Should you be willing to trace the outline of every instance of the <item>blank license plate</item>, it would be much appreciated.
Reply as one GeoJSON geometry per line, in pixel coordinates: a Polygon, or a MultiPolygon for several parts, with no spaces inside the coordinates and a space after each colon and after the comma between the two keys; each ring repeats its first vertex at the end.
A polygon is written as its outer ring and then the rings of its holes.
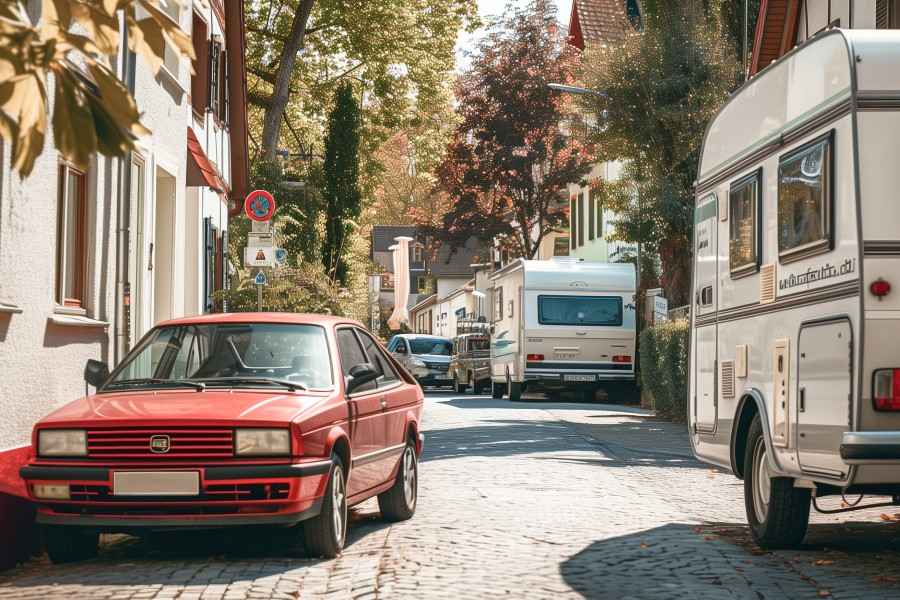
{"type": "Polygon", "coordinates": [[[592,374],[568,374],[564,376],[564,382],[596,382],[596,376],[592,374]]]}
{"type": "Polygon", "coordinates": [[[195,471],[177,471],[171,472],[149,471],[131,471],[127,472],[113,472],[113,495],[120,496],[199,496],[199,473],[195,471]]]}

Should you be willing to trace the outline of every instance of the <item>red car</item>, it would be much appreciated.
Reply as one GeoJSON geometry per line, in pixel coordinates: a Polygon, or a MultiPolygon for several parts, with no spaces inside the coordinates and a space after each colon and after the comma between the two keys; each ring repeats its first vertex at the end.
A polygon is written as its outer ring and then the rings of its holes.
{"type": "Polygon", "coordinates": [[[103,363],[89,360],[84,377],[98,392],[66,405],[36,424],[33,434],[34,459],[20,471],[38,508],[37,521],[45,527],[48,552],[53,562],[67,562],[95,556],[100,532],[137,533],[153,529],[210,528],[244,525],[302,525],[307,550],[313,555],[332,557],[340,553],[345,543],[348,507],[375,496],[386,520],[403,520],[413,516],[417,498],[418,461],[423,439],[419,431],[424,393],[412,378],[358,322],[318,315],[234,313],[202,316],[165,322],[152,329],[111,374],[103,363]]]}

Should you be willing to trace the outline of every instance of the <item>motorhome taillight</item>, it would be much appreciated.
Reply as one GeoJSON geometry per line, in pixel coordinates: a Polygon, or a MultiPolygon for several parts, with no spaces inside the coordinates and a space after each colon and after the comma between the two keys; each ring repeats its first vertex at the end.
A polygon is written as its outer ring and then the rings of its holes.
{"type": "Polygon", "coordinates": [[[880,299],[888,295],[891,290],[891,286],[889,282],[883,279],[879,279],[870,283],[870,291],[872,294],[880,299]]]}
{"type": "Polygon", "coordinates": [[[873,377],[873,397],[876,410],[893,411],[900,411],[900,369],[879,369],[874,372],[873,377]]]}
{"type": "Polygon", "coordinates": [[[633,358],[629,355],[614,355],[612,358],[613,363],[631,363],[633,358]]]}
{"type": "Polygon", "coordinates": [[[543,354],[527,354],[527,361],[543,361],[545,357],[544,356],[543,354]]]}

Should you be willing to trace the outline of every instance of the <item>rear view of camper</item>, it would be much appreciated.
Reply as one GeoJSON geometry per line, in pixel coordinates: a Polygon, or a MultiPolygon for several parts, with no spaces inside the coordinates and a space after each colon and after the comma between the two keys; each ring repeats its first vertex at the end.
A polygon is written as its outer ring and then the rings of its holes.
{"type": "Polygon", "coordinates": [[[900,153],[900,31],[831,31],[818,36],[779,60],[738,91],[709,125],[704,143],[696,196],[689,418],[693,450],[699,458],[728,469],[744,480],[746,514],[755,540],[764,547],[795,546],[804,540],[812,498],[838,494],[886,494],[900,502],[900,291],[900,250],[900,204],[896,200],[900,171],[890,165],[900,153]]]}
{"type": "Polygon", "coordinates": [[[612,397],[628,392],[635,385],[635,299],[636,281],[634,265],[627,264],[591,263],[577,259],[558,258],[547,261],[517,260],[492,275],[493,297],[491,349],[491,378],[494,397],[518,400],[525,391],[538,391],[550,393],[575,392],[586,400],[593,399],[598,389],[603,389],[612,397]]]}

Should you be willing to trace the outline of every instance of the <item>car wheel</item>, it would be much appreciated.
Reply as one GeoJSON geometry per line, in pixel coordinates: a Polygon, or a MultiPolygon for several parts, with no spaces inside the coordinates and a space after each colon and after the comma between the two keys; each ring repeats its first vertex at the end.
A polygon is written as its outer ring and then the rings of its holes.
{"type": "Polygon", "coordinates": [[[346,540],[348,513],[346,489],[346,477],[342,462],[333,455],[332,460],[333,464],[321,511],[319,515],[303,523],[304,537],[307,551],[309,555],[318,557],[333,558],[339,555],[343,549],[346,540]]]}
{"type": "Polygon", "coordinates": [[[45,527],[45,539],[47,552],[50,559],[54,564],[62,564],[91,559],[98,555],[99,533],[95,531],[87,531],[77,527],[55,526],[45,527]]]}
{"type": "Polygon", "coordinates": [[[756,415],[750,427],[744,460],[744,484],[745,506],[752,536],[759,546],[767,549],[790,548],[799,546],[805,537],[808,526],[811,497],[811,490],[802,488],[794,488],[794,479],[785,477],[773,477],[768,466],[768,453],[763,435],[760,417],[756,415]]]}
{"type": "Polygon", "coordinates": [[[454,391],[458,394],[463,394],[466,392],[468,385],[460,381],[457,374],[454,380],[454,391]]]}
{"type": "Polygon", "coordinates": [[[492,399],[502,399],[506,390],[506,385],[502,385],[497,383],[492,380],[491,384],[492,390],[492,399]]]}
{"type": "Polygon", "coordinates": [[[418,462],[414,442],[409,440],[402,453],[397,475],[394,484],[388,491],[378,495],[378,502],[383,518],[389,521],[399,521],[406,520],[412,517],[416,509],[418,488],[418,462]]]}
{"type": "Polygon", "coordinates": [[[508,380],[508,396],[510,401],[516,402],[521,400],[522,390],[522,383],[508,380]]]}

